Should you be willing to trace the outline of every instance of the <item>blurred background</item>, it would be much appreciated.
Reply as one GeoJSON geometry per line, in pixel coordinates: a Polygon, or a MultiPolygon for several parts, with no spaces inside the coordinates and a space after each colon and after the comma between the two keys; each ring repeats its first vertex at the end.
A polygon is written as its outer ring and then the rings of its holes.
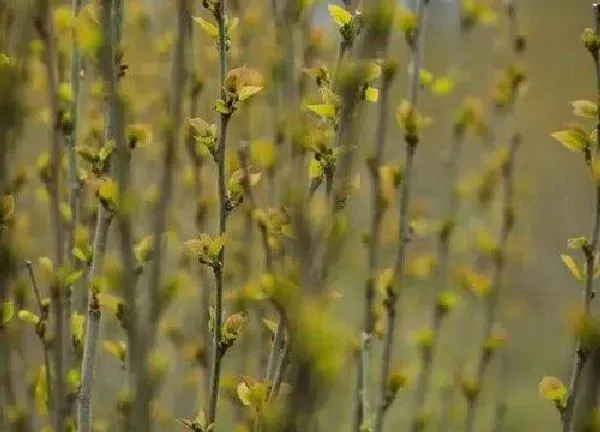
{"type": "MultiPolygon", "coordinates": [[[[498,396],[507,397],[506,431],[560,431],[560,422],[555,408],[538,396],[538,383],[544,374],[568,378],[573,342],[569,318],[579,302],[580,288],[560,260],[568,238],[587,234],[591,227],[594,202],[593,185],[579,155],[566,150],[549,135],[575,119],[569,101],[580,99],[595,100],[596,88],[594,66],[579,37],[585,27],[593,27],[592,4],[586,0],[518,0],[517,18],[527,46],[523,59],[528,78],[527,89],[516,110],[516,124],[524,139],[516,154],[516,227],[510,241],[510,262],[502,292],[499,319],[508,332],[504,368],[496,360],[489,371],[476,431],[489,431],[498,396]]],[[[142,201],[151,203],[156,197],[162,146],[158,125],[169,81],[171,50],[174,38],[175,13],[172,1],[143,2],[131,0],[126,6],[125,57],[129,68],[123,84],[131,100],[128,121],[150,125],[155,139],[135,152],[133,185],[142,201]]],[[[453,1],[431,0],[426,32],[424,67],[436,76],[449,73],[462,57],[460,90],[487,103],[497,70],[507,65],[511,56],[504,9],[496,2],[498,25],[477,28],[460,43],[457,28],[458,9],[453,1]]],[[[363,162],[373,145],[376,105],[366,108],[359,127],[360,157],[356,165],[361,177],[359,193],[349,201],[350,237],[330,277],[328,286],[341,295],[333,302],[334,316],[349,334],[357,334],[362,314],[363,289],[368,259],[361,240],[369,225],[370,180],[363,162]]],[[[198,333],[202,293],[198,272],[192,266],[186,288],[165,314],[161,329],[179,329],[186,339],[181,350],[165,336],[159,340],[169,366],[159,410],[164,418],[164,430],[178,430],[173,417],[190,417],[196,409],[197,368],[189,357],[198,333]]],[[[481,300],[463,295],[444,328],[429,404],[434,414],[444,407],[443,398],[454,398],[451,420],[440,431],[463,431],[465,405],[458,389],[452,390],[453,375],[458,371],[472,376],[483,326],[481,300]]],[[[427,219],[438,217],[448,194],[448,180],[445,174],[454,105],[452,96],[439,97],[423,92],[421,109],[435,120],[423,135],[417,158],[415,201],[427,219]]],[[[257,69],[266,77],[265,88],[269,93],[269,66],[277,47],[265,1],[230,2],[241,22],[230,53],[232,67],[244,65],[257,69]]],[[[424,279],[402,289],[396,359],[414,373],[419,366],[414,334],[428,325],[433,302],[431,282],[424,279]]],[[[46,145],[47,123],[43,84],[34,82],[39,70],[33,69],[32,82],[24,96],[30,112],[22,138],[15,150],[13,168],[22,166],[35,173],[35,162],[46,145]]],[[[34,178],[19,197],[18,208],[27,211],[29,222],[20,246],[31,259],[51,254],[48,214],[40,184],[34,178]]],[[[354,361],[349,356],[320,412],[322,431],[341,431],[351,429],[356,372],[354,361]]],[[[169,211],[169,230],[176,233],[175,245],[190,238],[196,233],[189,158],[182,146],[179,155],[177,182],[169,211]]],[[[116,358],[100,348],[94,398],[95,414],[113,426],[116,416],[115,399],[126,378],[116,358]]],[[[217,57],[212,43],[197,24],[194,28],[194,64],[204,86],[200,99],[200,116],[216,122],[211,105],[216,95],[217,57]]],[[[228,310],[236,309],[236,292],[262,271],[257,231],[251,248],[232,246],[228,310]],[[239,276],[245,264],[248,278],[239,276]]],[[[243,135],[253,140],[272,138],[271,118],[266,94],[249,113],[233,120],[231,140],[235,148],[243,135]]],[[[472,200],[467,199],[460,206],[459,227],[453,247],[452,264],[472,264],[471,236],[482,221],[472,200]]],[[[317,58],[333,69],[339,36],[327,12],[327,1],[316,1],[312,25],[321,48],[317,58]]],[[[388,53],[402,65],[391,93],[392,114],[406,95],[408,55],[403,38],[396,29],[388,53]]],[[[256,373],[263,357],[249,348],[230,351],[223,366],[227,376],[256,373]]],[[[470,137],[465,144],[460,167],[462,174],[477,173],[491,149],[480,138],[470,137]]],[[[94,87],[94,65],[86,63],[84,114],[89,122],[81,125],[82,140],[102,122],[97,102],[86,103],[94,87]]],[[[389,431],[404,427],[412,397],[410,385],[399,393],[386,425],[389,431]]],[[[404,146],[402,135],[393,120],[386,144],[386,159],[400,161],[404,146]]],[[[382,268],[393,261],[395,211],[386,216],[382,268]]],[[[102,340],[123,338],[117,320],[108,313],[103,322],[102,340]]],[[[241,242],[247,230],[243,211],[234,214],[231,234],[241,242]]],[[[435,252],[435,238],[423,238],[411,245],[409,254],[435,252]]],[[[238,403],[222,403],[218,420],[233,425],[238,403]]],[[[151,218],[142,212],[135,219],[136,237],[151,232],[151,218]]],[[[511,131],[506,122],[493,120],[492,128],[497,142],[506,141],[511,131]]],[[[40,355],[37,338],[29,332],[21,333],[33,356],[40,355]]],[[[180,271],[176,245],[167,258],[167,273],[180,271]]],[[[212,204],[207,210],[207,231],[213,231],[216,214],[212,204]]],[[[115,260],[117,235],[115,227],[110,234],[110,252],[115,260]]],[[[204,176],[209,186],[214,178],[210,162],[204,176]]],[[[209,14],[195,1],[195,12],[208,20],[209,14]]],[[[207,186],[203,193],[214,200],[215,191],[207,186]]],[[[258,199],[266,202],[265,190],[258,191],[258,199]]],[[[315,89],[310,86],[307,94],[314,99],[315,89]]],[[[375,356],[379,357],[380,343],[376,343],[375,356]]]]}

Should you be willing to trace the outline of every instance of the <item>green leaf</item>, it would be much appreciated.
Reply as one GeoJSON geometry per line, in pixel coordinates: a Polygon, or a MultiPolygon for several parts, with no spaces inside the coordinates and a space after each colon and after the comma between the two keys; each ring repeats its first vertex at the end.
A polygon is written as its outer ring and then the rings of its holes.
{"type": "Polygon", "coordinates": [[[110,178],[106,178],[100,185],[98,191],[100,198],[106,202],[111,205],[116,205],[118,193],[118,186],[116,182],[110,178]]]}
{"type": "Polygon", "coordinates": [[[451,77],[447,76],[437,77],[433,83],[431,89],[434,94],[442,96],[442,95],[446,95],[452,92],[455,86],[455,82],[451,77]]]}
{"type": "Polygon", "coordinates": [[[328,119],[335,119],[336,110],[335,106],[330,104],[318,104],[314,105],[309,105],[305,107],[312,112],[323,118],[328,119]]]}
{"type": "Polygon", "coordinates": [[[216,259],[219,255],[225,244],[225,235],[223,234],[214,239],[211,243],[208,250],[208,253],[210,257],[216,259]]]}
{"type": "Polygon", "coordinates": [[[374,103],[378,101],[378,99],[379,93],[377,88],[372,87],[368,87],[365,91],[365,100],[374,103]]]}
{"type": "Polygon", "coordinates": [[[570,103],[573,107],[573,111],[575,115],[580,117],[587,118],[597,118],[598,114],[598,105],[592,101],[584,100],[577,100],[570,103]]]}
{"type": "Polygon", "coordinates": [[[583,280],[583,276],[581,271],[575,261],[570,255],[562,254],[561,259],[567,268],[570,272],[578,281],[582,281],[583,280]]]}
{"type": "Polygon", "coordinates": [[[81,262],[85,264],[87,264],[89,263],[89,259],[85,253],[79,248],[74,248],[72,252],[73,256],[79,260],[81,262]]]}
{"type": "Polygon", "coordinates": [[[215,108],[216,112],[223,114],[228,114],[231,112],[230,111],[225,101],[221,99],[217,99],[215,104],[215,108]]]}
{"type": "Polygon", "coordinates": [[[562,403],[566,400],[568,393],[567,389],[563,383],[559,378],[552,376],[544,376],[540,382],[538,387],[540,396],[544,399],[554,402],[558,402],[562,403]]]}
{"type": "Polygon", "coordinates": [[[0,325],[3,326],[9,322],[11,321],[15,314],[15,306],[14,302],[10,301],[7,301],[2,304],[2,306],[0,310],[0,325]]]}
{"type": "Polygon", "coordinates": [[[27,310],[20,310],[18,313],[18,317],[20,320],[30,324],[37,325],[40,320],[40,318],[35,314],[27,310]]]}
{"type": "Polygon", "coordinates": [[[78,341],[82,341],[84,333],[85,316],[76,312],[71,314],[70,323],[71,333],[73,338],[78,341]]]}
{"type": "Polygon", "coordinates": [[[591,146],[591,142],[586,132],[582,128],[575,126],[571,126],[570,128],[552,133],[551,136],[562,144],[566,148],[572,151],[577,152],[582,152],[586,149],[589,149],[591,146]]]}
{"type": "Polygon", "coordinates": [[[322,178],[324,175],[324,168],[321,162],[313,158],[313,159],[310,160],[309,165],[309,171],[308,176],[309,174],[309,180],[322,178]]]}
{"type": "Polygon", "coordinates": [[[219,31],[217,27],[213,24],[203,19],[202,17],[198,16],[199,17],[194,17],[193,20],[200,25],[207,35],[208,35],[213,38],[218,38],[219,34],[219,31]]]}
{"type": "Polygon", "coordinates": [[[421,69],[420,72],[419,76],[420,84],[423,85],[428,85],[432,83],[434,78],[433,74],[425,69],[421,69]]]}
{"type": "Polygon", "coordinates": [[[248,99],[258,93],[263,89],[263,87],[255,86],[245,86],[240,89],[238,93],[238,97],[239,101],[244,101],[248,99]]]}
{"type": "Polygon", "coordinates": [[[82,278],[83,274],[82,270],[78,271],[77,271],[69,273],[66,277],[64,282],[66,286],[70,286],[72,285],[82,278]]]}
{"type": "Polygon", "coordinates": [[[352,15],[347,11],[343,8],[337,5],[329,4],[328,6],[328,10],[331,17],[336,24],[341,27],[348,24],[352,23],[352,15]]]}
{"type": "Polygon", "coordinates": [[[394,279],[394,271],[392,267],[390,267],[382,270],[377,277],[376,284],[378,292],[385,296],[386,296],[389,290],[393,287],[394,279]]]}
{"type": "Polygon", "coordinates": [[[251,397],[250,399],[251,393],[250,389],[244,382],[240,382],[237,387],[237,395],[242,404],[246,406],[250,406],[251,404],[251,397]]]}
{"type": "Polygon", "coordinates": [[[99,160],[103,162],[105,162],[107,159],[113,152],[116,147],[116,145],[112,142],[110,142],[103,146],[102,146],[98,154],[99,160]]]}

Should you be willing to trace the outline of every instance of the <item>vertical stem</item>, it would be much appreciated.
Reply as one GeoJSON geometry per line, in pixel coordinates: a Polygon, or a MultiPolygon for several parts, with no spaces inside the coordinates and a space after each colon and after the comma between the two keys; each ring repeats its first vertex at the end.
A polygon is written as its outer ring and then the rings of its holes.
{"type": "MultiPolygon", "coordinates": [[[[370,398],[372,347],[374,335],[374,322],[376,274],[379,261],[381,230],[381,225],[384,209],[381,186],[381,178],[380,171],[388,128],[390,87],[393,79],[393,73],[386,70],[383,74],[382,82],[381,97],[378,103],[378,109],[377,126],[375,136],[375,152],[373,158],[369,163],[372,179],[371,204],[372,208],[369,245],[368,250],[368,276],[365,282],[364,301],[363,333],[362,337],[363,345],[358,363],[358,375],[357,380],[358,384],[357,405],[355,415],[355,422],[354,431],[359,432],[363,426],[364,422],[368,420],[370,412],[370,398]]],[[[387,53],[387,44],[385,48],[387,53]]]]}
{"type": "Polygon", "coordinates": [[[493,259],[493,270],[491,290],[486,299],[484,333],[477,366],[476,379],[478,390],[468,401],[467,408],[465,432],[473,432],[475,424],[475,418],[484,377],[491,360],[492,353],[487,349],[486,344],[491,336],[496,316],[500,290],[503,284],[506,248],[509,235],[514,222],[513,201],[513,172],[515,153],[521,139],[519,133],[515,132],[509,146],[507,159],[502,168],[502,187],[503,191],[502,202],[502,224],[499,235],[498,250],[493,259]]]}
{"type": "MultiPolygon", "coordinates": [[[[214,274],[216,283],[215,302],[215,328],[213,340],[208,417],[208,424],[214,424],[215,420],[218,400],[221,369],[222,353],[220,346],[223,309],[222,305],[223,295],[223,267],[225,263],[225,245],[221,250],[219,256],[219,265],[214,268],[214,274]]],[[[218,168],[219,223],[219,235],[226,235],[228,207],[225,166],[227,137],[227,128],[229,120],[229,114],[220,114],[219,136],[217,160],[218,168]]],[[[218,10],[215,14],[218,23],[219,37],[219,70],[220,96],[224,101],[227,96],[225,86],[225,79],[228,71],[226,40],[227,36],[225,23],[227,7],[227,0],[220,0],[218,4],[218,10]]]]}
{"type": "MultiPolygon", "coordinates": [[[[50,218],[53,232],[54,254],[54,263],[57,268],[62,268],[64,260],[64,250],[62,222],[60,210],[60,188],[62,149],[58,99],[57,92],[57,53],[55,43],[51,6],[48,0],[38,0],[39,14],[36,24],[45,46],[44,54],[46,67],[47,85],[47,95],[50,108],[51,126],[49,139],[50,145],[50,165],[51,177],[48,183],[50,198],[50,218]]],[[[53,306],[55,329],[53,357],[55,376],[54,426],[56,431],[62,431],[65,426],[66,413],[65,398],[66,391],[65,380],[65,370],[66,344],[68,340],[68,328],[65,315],[65,294],[62,287],[55,284],[51,288],[51,295],[53,306]]]]}
{"type": "MultiPolygon", "coordinates": [[[[99,202],[93,241],[92,260],[86,279],[86,284],[88,290],[86,328],[81,369],[81,383],[78,397],[77,416],[78,432],[87,432],[91,431],[93,415],[92,402],[97,344],[100,333],[101,312],[96,290],[92,284],[95,278],[100,274],[106,252],[108,239],[108,233],[113,217],[112,211],[99,202]]],[[[119,123],[118,102],[114,94],[118,78],[116,51],[116,46],[120,45],[121,28],[123,24],[122,7],[117,15],[115,11],[121,1],[107,0],[102,3],[101,22],[103,37],[100,58],[101,75],[108,90],[108,103],[105,113],[105,138],[106,142],[113,140],[118,142],[120,130],[118,128],[119,123]]],[[[79,81],[81,64],[72,67],[72,78],[74,83],[79,81]]],[[[79,107],[77,101],[73,111],[77,117],[79,107]]],[[[72,136],[74,141],[76,137],[75,127],[72,136]]],[[[75,194],[71,198],[77,199],[75,194]]]]}
{"type": "MultiPolygon", "coordinates": [[[[405,168],[401,190],[399,209],[399,232],[398,247],[394,270],[395,287],[403,285],[405,278],[405,268],[406,254],[409,237],[409,208],[412,191],[412,186],[415,154],[417,149],[418,137],[406,134],[405,168]]],[[[375,432],[382,432],[385,414],[393,400],[387,393],[387,387],[391,367],[396,329],[395,327],[397,311],[397,292],[393,289],[389,289],[384,304],[386,309],[387,319],[387,330],[385,334],[382,357],[381,376],[379,392],[379,398],[375,420],[375,432]]],[[[409,102],[414,115],[418,103],[421,62],[424,48],[424,36],[426,11],[429,0],[419,0],[417,13],[418,21],[414,44],[411,48],[412,52],[412,59],[409,89],[409,102]]]]}
{"type": "MultiPolygon", "coordinates": [[[[456,190],[458,178],[460,173],[460,162],[464,137],[464,128],[453,123],[450,147],[450,156],[448,164],[448,200],[445,211],[444,220],[444,226],[438,237],[438,266],[436,271],[434,307],[431,316],[431,344],[422,351],[422,367],[415,385],[415,393],[412,412],[412,419],[409,431],[417,432],[421,426],[423,412],[431,380],[435,358],[444,320],[447,311],[441,308],[438,302],[440,294],[447,288],[450,264],[450,247],[455,226],[458,209],[458,195],[456,190]]],[[[468,30],[462,27],[459,21],[458,59],[456,64],[459,74],[464,62],[465,37],[468,30]]],[[[455,98],[461,104],[463,91],[455,98]]]]}
{"type": "MultiPolygon", "coordinates": [[[[185,53],[186,38],[188,31],[187,21],[189,5],[187,0],[177,0],[177,20],[178,36],[172,61],[170,104],[169,109],[170,121],[165,132],[165,150],[160,184],[159,199],[157,204],[153,230],[154,245],[152,262],[150,270],[149,293],[149,311],[147,319],[143,326],[138,326],[138,356],[145,360],[151,354],[155,341],[162,309],[160,287],[161,289],[162,258],[164,250],[163,235],[165,231],[167,214],[171,194],[173,190],[174,172],[176,161],[178,140],[182,114],[183,92],[186,78],[185,53]]],[[[134,423],[135,427],[151,431],[150,414],[150,404],[154,391],[145,366],[136,372],[134,423]]]]}
{"type": "MultiPolygon", "coordinates": [[[[590,237],[590,244],[583,248],[585,259],[585,277],[584,288],[581,293],[581,306],[585,317],[589,316],[594,293],[593,289],[595,260],[598,251],[600,230],[600,181],[596,180],[594,195],[595,203],[594,219],[590,237]]],[[[563,432],[573,432],[575,427],[574,415],[577,398],[580,390],[582,373],[589,356],[589,347],[585,346],[582,337],[578,335],[576,341],[568,387],[568,395],[566,407],[561,417],[563,432]]],[[[596,76],[597,92],[597,97],[600,97],[600,57],[597,51],[593,56],[596,76]]],[[[600,6],[597,2],[593,6],[596,36],[600,35],[600,6]]],[[[600,136],[598,136],[595,150],[597,158],[600,151],[600,136]]],[[[600,113],[599,111],[596,126],[598,132],[600,132],[600,113]]]]}

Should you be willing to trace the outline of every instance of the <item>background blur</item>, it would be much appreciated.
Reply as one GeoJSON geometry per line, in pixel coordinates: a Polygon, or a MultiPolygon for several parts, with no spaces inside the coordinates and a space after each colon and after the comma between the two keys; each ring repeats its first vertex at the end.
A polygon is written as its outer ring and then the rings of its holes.
{"type": "MultiPolygon", "coordinates": [[[[595,82],[593,65],[579,38],[584,27],[593,27],[590,0],[519,0],[517,18],[528,43],[524,59],[529,78],[528,91],[518,107],[517,118],[524,140],[517,153],[517,224],[511,242],[512,259],[502,300],[500,317],[509,334],[505,368],[502,374],[494,362],[483,396],[484,410],[477,430],[488,430],[497,395],[505,390],[508,397],[506,431],[558,431],[560,427],[556,409],[538,396],[538,382],[543,375],[568,376],[573,341],[567,318],[579,299],[579,288],[559,259],[568,239],[590,231],[593,199],[592,184],[579,156],[566,150],[549,135],[574,119],[569,101],[580,99],[594,100],[595,82]]],[[[130,69],[123,85],[135,95],[132,116],[136,121],[155,125],[167,85],[170,63],[168,30],[174,30],[174,11],[170,1],[156,1],[146,6],[132,0],[127,13],[125,55],[130,69]],[[136,27],[136,18],[144,10],[149,13],[151,40],[136,27]]],[[[459,47],[455,27],[457,12],[452,1],[431,0],[431,12],[426,31],[425,68],[436,75],[448,72],[460,51],[465,60],[467,94],[487,99],[497,66],[506,63],[507,38],[504,12],[499,15],[499,27],[479,28],[459,47]]],[[[349,202],[352,237],[331,278],[331,287],[343,295],[335,304],[336,316],[350,332],[358,329],[367,257],[359,239],[368,230],[370,181],[363,169],[360,193],[349,202]]],[[[424,94],[422,109],[436,120],[426,132],[417,154],[416,196],[428,216],[435,216],[449,189],[443,172],[450,137],[451,97],[442,98],[424,94]]],[[[430,405],[438,407],[459,361],[468,375],[475,361],[482,325],[479,302],[463,298],[445,329],[430,405]]],[[[411,368],[418,366],[413,335],[428,323],[432,302],[430,285],[425,281],[406,288],[401,298],[401,327],[396,358],[411,368]]],[[[164,411],[175,416],[191,416],[196,407],[193,393],[185,383],[192,369],[183,355],[162,339],[170,363],[169,377],[162,393],[164,411]]],[[[355,383],[354,361],[349,360],[322,411],[323,431],[350,430],[355,383]]],[[[242,12],[240,27],[248,36],[250,51],[232,50],[232,66],[245,64],[268,75],[267,65],[274,46],[270,16],[259,15],[258,22],[245,28],[242,12]]],[[[114,394],[120,390],[125,376],[114,358],[100,349],[94,402],[97,417],[114,418],[114,394]]],[[[47,207],[39,201],[35,187],[28,187],[18,204],[30,210],[30,238],[23,242],[32,257],[49,254],[47,207]]],[[[202,117],[215,119],[210,108],[216,92],[216,60],[211,43],[196,25],[196,65],[206,87],[201,97],[202,117]]],[[[136,152],[134,185],[149,201],[155,192],[161,148],[160,136],[156,133],[154,142],[136,152]]],[[[182,327],[186,335],[194,336],[200,304],[195,274],[189,291],[169,309],[166,320],[182,327]]],[[[45,145],[46,127],[37,115],[32,115],[17,151],[14,166],[31,166],[45,145]]],[[[193,203],[185,197],[186,186],[174,192],[169,224],[181,241],[194,236],[193,203]]],[[[246,120],[235,119],[231,142],[237,142],[244,126],[249,128],[251,139],[270,137],[270,119],[265,98],[246,120]]],[[[338,37],[326,10],[326,1],[318,1],[314,24],[325,31],[323,60],[333,64],[338,37]]],[[[389,51],[402,65],[391,99],[394,110],[406,93],[407,55],[404,42],[396,30],[389,51]]],[[[471,205],[464,205],[461,212],[462,235],[457,235],[455,262],[469,262],[470,253],[462,252],[469,239],[469,229],[479,223],[471,205]]],[[[461,166],[464,174],[476,171],[488,149],[476,138],[467,141],[461,166]]],[[[404,407],[411,405],[410,387],[400,392],[388,421],[388,431],[404,425],[404,407]]],[[[375,106],[368,108],[360,128],[363,159],[373,144],[375,106]]],[[[389,159],[399,159],[403,146],[402,137],[394,122],[390,128],[386,151],[389,159]]],[[[460,431],[464,416],[464,400],[454,392],[453,423],[447,425],[446,431],[460,431]]],[[[233,349],[224,362],[226,374],[239,374],[240,351],[233,349]]],[[[103,328],[103,339],[122,337],[115,319],[108,317],[103,328]]],[[[32,111],[42,108],[43,91],[33,88],[27,98],[32,111]]],[[[141,214],[134,224],[138,237],[150,231],[150,219],[141,214]]],[[[182,147],[178,182],[185,184],[189,161],[182,147]]],[[[239,211],[231,226],[242,237],[245,223],[239,211]]],[[[416,244],[410,252],[434,250],[432,239],[416,244]]],[[[225,422],[234,413],[231,404],[223,403],[219,414],[225,422]]],[[[255,1],[239,2],[243,12],[265,2],[255,1]]],[[[229,286],[232,291],[246,282],[232,275],[229,286]]],[[[391,262],[394,244],[388,244],[383,262],[391,262]]],[[[258,356],[247,357],[249,371],[257,368],[258,356]]],[[[32,334],[27,341],[34,353],[38,342],[32,334]]],[[[500,124],[496,135],[502,140],[507,134],[500,124]]],[[[175,430],[176,425],[167,419],[164,430],[175,430]]],[[[176,268],[176,257],[169,257],[169,268],[176,268]]],[[[197,1],[197,13],[209,17],[197,1]]],[[[213,210],[207,218],[212,221],[216,216],[213,210]]],[[[257,243],[254,256],[261,254],[257,243]]],[[[118,237],[113,229],[111,242],[118,237]]]]}

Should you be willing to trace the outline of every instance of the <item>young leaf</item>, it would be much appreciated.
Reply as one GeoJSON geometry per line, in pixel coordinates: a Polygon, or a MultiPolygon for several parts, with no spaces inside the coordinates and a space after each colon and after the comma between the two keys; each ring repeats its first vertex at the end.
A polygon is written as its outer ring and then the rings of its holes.
{"type": "Polygon", "coordinates": [[[377,88],[372,87],[368,87],[365,91],[365,100],[374,103],[378,101],[378,99],[379,93],[377,88]]]}
{"type": "Polygon", "coordinates": [[[321,162],[313,158],[313,159],[310,160],[309,165],[309,171],[308,175],[310,180],[323,178],[324,174],[324,168],[321,162]]]}
{"type": "Polygon", "coordinates": [[[570,103],[573,107],[573,111],[575,115],[580,117],[587,118],[597,118],[598,114],[598,105],[592,101],[584,100],[577,100],[570,103]]]}
{"type": "Polygon", "coordinates": [[[261,91],[264,88],[257,86],[245,86],[240,89],[238,93],[238,97],[239,101],[244,101],[248,99],[261,91]]]}
{"type": "Polygon", "coordinates": [[[31,312],[27,310],[20,310],[18,313],[18,317],[20,320],[30,324],[37,325],[40,320],[38,316],[31,312]]]}
{"type": "Polygon", "coordinates": [[[570,255],[562,254],[561,259],[570,272],[575,278],[576,280],[581,281],[583,280],[583,276],[581,271],[575,261],[570,255]]]}
{"type": "Polygon", "coordinates": [[[237,389],[237,394],[239,399],[242,403],[242,404],[246,406],[250,406],[251,404],[251,392],[249,387],[243,381],[238,384],[237,389]]]}
{"type": "Polygon", "coordinates": [[[343,8],[337,5],[329,4],[328,9],[330,15],[334,22],[340,27],[350,24],[352,21],[352,15],[347,11],[343,8]]]}
{"type": "Polygon", "coordinates": [[[15,306],[14,302],[10,301],[6,301],[1,305],[0,312],[0,327],[4,326],[6,324],[11,321],[15,314],[15,306]]]}
{"type": "Polygon", "coordinates": [[[207,35],[208,35],[213,38],[218,38],[219,34],[219,31],[217,27],[211,23],[205,20],[202,17],[198,16],[193,18],[194,21],[200,25],[207,35]]]}
{"type": "Polygon", "coordinates": [[[551,134],[551,136],[562,144],[566,148],[572,151],[577,152],[582,152],[586,149],[589,149],[591,146],[591,142],[586,132],[582,128],[573,126],[568,129],[557,131],[551,134]]]}
{"type": "Polygon", "coordinates": [[[334,119],[336,110],[334,105],[330,104],[319,104],[315,105],[309,105],[305,107],[312,112],[323,118],[328,119],[334,119]]]}
{"type": "Polygon", "coordinates": [[[549,401],[556,402],[561,402],[566,401],[567,393],[568,393],[567,389],[563,383],[559,378],[552,376],[544,376],[540,382],[538,388],[540,396],[544,399],[549,401]]]}

